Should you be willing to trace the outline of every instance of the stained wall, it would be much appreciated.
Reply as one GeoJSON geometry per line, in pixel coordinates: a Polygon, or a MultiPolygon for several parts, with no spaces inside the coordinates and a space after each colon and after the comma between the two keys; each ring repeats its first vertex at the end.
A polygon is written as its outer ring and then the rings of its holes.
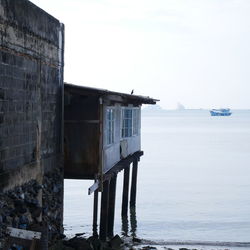
{"type": "Polygon", "coordinates": [[[63,156],[62,152],[63,144],[62,136],[63,116],[63,83],[64,27],[58,20],[28,1],[0,0],[0,223],[0,237],[4,238],[5,226],[11,226],[28,228],[35,224],[48,228],[48,234],[52,239],[62,229],[63,175],[63,156]],[[54,194],[58,195],[54,202],[49,199],[54,194]],[[32,187],[35,188],[32,194],[32,187]]]}

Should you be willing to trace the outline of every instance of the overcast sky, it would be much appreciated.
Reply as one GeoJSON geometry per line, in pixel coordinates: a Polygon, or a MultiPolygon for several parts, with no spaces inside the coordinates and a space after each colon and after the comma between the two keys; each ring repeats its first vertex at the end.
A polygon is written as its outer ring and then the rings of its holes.
{"type": "Polygon", "coordinates": [[[129,93],[134,89],[134,94],[140,94],[153,97],[161,100],[160,105],[164,108],[169,109],[176,108],[178,102],[182,103],[186,108],[214,108],[219,107],[242,108],[250,108],[250,0],[125,0],[31,0],[36,4],[65,24],[65,71],[64,80],[71,83],[129,93]]]}

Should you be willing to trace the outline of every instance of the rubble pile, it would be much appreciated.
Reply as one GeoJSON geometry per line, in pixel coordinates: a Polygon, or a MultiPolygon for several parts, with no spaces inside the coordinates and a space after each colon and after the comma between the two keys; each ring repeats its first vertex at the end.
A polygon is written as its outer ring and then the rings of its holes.
{"type": "Polygon", "coordinates": [[[63,179],[61,170],[56,170],[45,175],[43,181],[43,194],[42,198],[43,202],[43,222],[47,225],[48,231],[48,235],[49,243],[52,244],[59,239],[61,239],[63,230],[62,224],[61,224],[63,216],[63,179]]]}
{"type": "Polygon", "coordinates": [[[37,231],[41,231],[46,234],[49,244],[53,244],[56,240],[61,239],[63,230],[61,224],[63,213],[63,185],[61,172],[58,170],[45,175],[44,174],[43,185],[39,184],[36,180],[32,180],[20,186],[18,186],[11,190],[4,192],[0,192],[0,246],[6,238],[6,228],[9,227],[37,231]]]}
{"type": "Polygon", "coordinates": [[[6,227],[8,226],[16,228],[25,229],[29,229],[29,226],[33,224],[39,224],[41,220],[41,216],[42,208],[38,198],[39,194],[42,189],[42,185],[38,184],[38,181],[33,180],[21,186],[19,186],[9,191],[0,193],[0,225],[1,223],[0,232],[0,241],[5,238],[6,227]]]}

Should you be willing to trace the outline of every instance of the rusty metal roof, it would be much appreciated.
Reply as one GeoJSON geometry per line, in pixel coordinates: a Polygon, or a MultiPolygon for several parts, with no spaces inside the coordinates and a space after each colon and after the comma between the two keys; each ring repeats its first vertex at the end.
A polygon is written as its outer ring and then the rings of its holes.
{"type": "Polygon", "coordinates": [[[87,95],[85,94],[94,95],[100,97],[119,97],[120,99],[113,98],[119,102],[123,102],[127,103],[131,101],[132,102],[136,102],[142,104],[156,104],[157,100],[158,102],[160,100],[155,99],[145,96],[136,95],[123,93],[112,91],[104,89],[88,87],[84,86],[71,84],[67,83],[64,82],[64,89],[70,92],[77,94],[82,94],[87,95]]]}

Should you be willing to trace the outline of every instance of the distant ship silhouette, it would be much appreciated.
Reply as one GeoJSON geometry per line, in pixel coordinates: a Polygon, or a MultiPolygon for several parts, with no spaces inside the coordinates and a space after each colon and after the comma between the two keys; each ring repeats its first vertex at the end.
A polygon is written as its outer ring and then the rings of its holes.
{"type": "Polygon", "coordinates": [[[179,103],[177,103],[177,110],[184,110],[185,108],[183,104],[179,103]]]}

